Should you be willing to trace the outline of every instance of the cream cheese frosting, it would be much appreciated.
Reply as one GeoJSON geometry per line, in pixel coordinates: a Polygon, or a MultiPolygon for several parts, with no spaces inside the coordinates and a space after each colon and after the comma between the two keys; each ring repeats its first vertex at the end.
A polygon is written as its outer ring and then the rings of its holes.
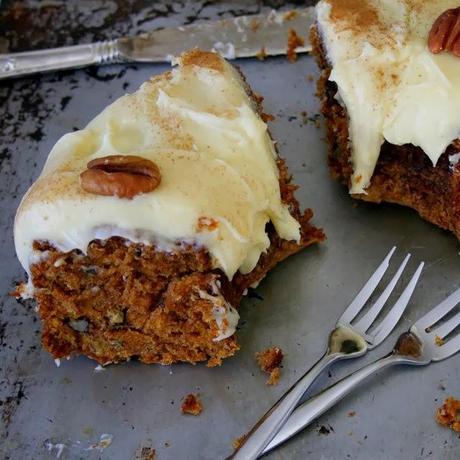
{"type": "Polygon", "coordinates": [[[428,50],[427,43],[429,32],[434,21],[445,10],[459,6],[458,0],[321,0],[316,7],[318,28],[326,54],[332,68],[329,79],[337,84],[338,89],[337,98],[346,109],[349,117],[349,131],[354,171],[350,193],[364,193],[369,183],[379,156],[381,145],[385,140],[396,145],[411,144],[421,147],[434,165],[450,143],[460,137],[460,58],[448,53],[434,54],[428,50]]]}
{"type": "Polygon", "coordinates": [[[53,148],[40,176],[23,198],[15,219],[15,245],[19,260],[27,272],[34,259],[33,244],[34,240],[47,240],[62,252],[77,249],[85,251],[91,240],[120,236],[132,241],[158,245],[159,249],[170,250],[180,241],[207,248],[211,256],[214,267],[222,269],[230,280],[237,271],[244,273],[251,271],[270,244],[265,227],[271,220],[280,238],[300,241],[300,226],[281,200],[275,149],[267,131],[267,126],[259,116],[240,76],[225,60],[214,54],[194,51],[182,55],[172,70],[145,83],[135,93],[123,96],[109,106],[83,129],[63,136],[53,148]],[[80,186],[79,176],[90,160],[113,154],[138,155],[156,162],[161,174],[161,184],[152,192],[136,196],[132,199],[86,193],[80,186]],[[200,219],[210,219],[218,225],[211,230],[199,226],[200,219]]]}
{"type": "Polygon", "coordinates": [[[212,340],[216,342],[232,336],[235,332],[240,318],[237,311],[224,297],[221,292],[221,285],[219,280],[216,280],[211,283],[212,294],[201,290],[198,293],[200,298],[211,302],[213,315],[217,325],[218,331],[218,335],[212,340]]]}

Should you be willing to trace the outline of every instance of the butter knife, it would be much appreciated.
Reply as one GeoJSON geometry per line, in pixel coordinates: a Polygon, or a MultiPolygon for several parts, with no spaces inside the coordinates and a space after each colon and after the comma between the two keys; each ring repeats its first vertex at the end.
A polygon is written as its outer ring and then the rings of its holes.
{"type": "Polygon", "coordinates": [[[297,53],[309,52],[311,48],[308,38],[308,30],[314,19],[314,8],[310,7],[288,11],[275,11],[265,14],[235,17],[158,30],[132,37],[124,37],[113,40],[58,48],[7,54],[0,54],[0,79],[22,76],[37,73],[96,65],[102,65],[127,62],[169,62],[185,50],[196,47],[205,50],[216,51],[228,59],[252,57],[262,54],[268,56],[286,54],[288,34],[291,28],[303,39],[305,44],[296,48],[297,53]]]}

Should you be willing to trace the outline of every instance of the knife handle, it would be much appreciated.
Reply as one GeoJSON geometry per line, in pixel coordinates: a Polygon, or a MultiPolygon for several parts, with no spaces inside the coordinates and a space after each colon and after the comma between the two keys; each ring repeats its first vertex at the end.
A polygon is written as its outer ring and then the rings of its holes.
{"type": "Polygon", "coordinates": [[[117,40],[111,40],[89,44],[17,53],[4,54],[0,54],[0,79],[15,77],[50,71],[83,67],[88,65],[97,64],[108,64],[120,62],[123,60],[119,52],[117,40]]]}

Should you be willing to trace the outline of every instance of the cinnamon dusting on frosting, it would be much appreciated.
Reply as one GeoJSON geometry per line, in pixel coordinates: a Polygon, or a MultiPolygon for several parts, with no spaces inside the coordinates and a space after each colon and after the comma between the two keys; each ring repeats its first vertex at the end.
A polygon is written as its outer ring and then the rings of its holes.
{"type": "Polygon", "coordinates": [[[224,65],[221,57],[215,53],[211,52],[207,52],[197,49],[195,49],[181,55],[180,62],[181,60],[181,66],[195,65],[199,67],[211,69],[216,71],[220,73],[224,73],[224,65]]]}
{"type": "Polygon", "coordinates": [[[375,7],[366,0],[331,0],[328,2],[331,6],[331,20],[340,24],[345,29],[350,29],[355,32],[359,32],[370,27],[383,27],[380,21],[378,13],[375,7]]]}
{"type": "Polygon", "coordinates": [[[397,45],[392,32],[393,24],[389,24],[385,17],[387,13],[384,6],[377,8],[374,1],[368,0],[327,0],[331,7],[330,19],[335,25],[337,32],[343,32],[347,31],[356,38],[362,39],[364,37],[368,40],[371,45],[377,48],[392,47],[397,45]]]}

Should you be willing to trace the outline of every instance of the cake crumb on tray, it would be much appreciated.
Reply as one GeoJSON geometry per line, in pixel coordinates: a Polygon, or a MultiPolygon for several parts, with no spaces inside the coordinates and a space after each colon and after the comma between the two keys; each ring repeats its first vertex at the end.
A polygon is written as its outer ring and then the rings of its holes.
{"type": "Polygon", "coordinates": [[[288,35],[287,48],[287,57],[290,62],[293,63],[297,61],[297,57],[296,48],[299,47],[304,46],[305,42],[303,38],[298,35],[294,29],[289,29],[288,35]]]}
{"type": "Polygon", "coordinates": [[[453,431],[460,432],[460,400],[452,397],[447,397],[444,403],[441,407],[437,409],[436,414],[436,421],[441,425],[452,429],[453,431]]]}
{"type": "Polygon", "coordinates": [[[262,47],[256,55],[257,58],[262,61],[266,59],[267,55],[265,47],[262,47]]]}
{"type": "Polygon", "coordinates": [[[198,394],[190,394],[185,397],[185,398],[181,406],[181,410],[183,414],[188,414],[192,415],[197,416],[201,413],[203,408],[202,404],[198,398],[198,394]]]}
{"type": "Polygon", "coordinates": [[[278,347],[270,347],[263,351],[255,353],[256,359],[261,370],[269,374],[269,377],[267,381],[267,385],[277,385],[279,381],[280,375],[280,367],[284,356],[282,350],[278,347]]]}
{"type": "Polygon", "coordinates": [[[246,437],[246,435],[243,435],[239,437],[234,439],[232,443],[233,447],[235,450],[240,448],[244,442],[246,437]]]}
{"type": "Polygon", "coordinates": [[[135,460],[156,460],[157,456],[156,457],[156,452],[154,448],[148,446],[144,446],[140,448],[136,451],[136,453],[135,460]]]}

